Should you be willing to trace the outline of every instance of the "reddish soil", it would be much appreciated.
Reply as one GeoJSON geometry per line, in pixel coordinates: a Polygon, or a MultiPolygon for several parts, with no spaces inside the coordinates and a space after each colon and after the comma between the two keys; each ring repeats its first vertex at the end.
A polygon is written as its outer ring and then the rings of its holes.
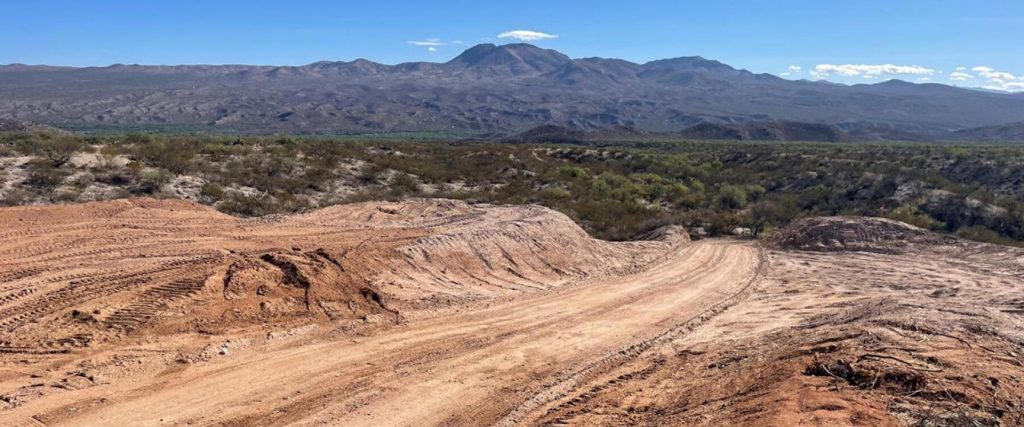
{"type": "Polygon", "coordinates": [[[794,225],[766,248],[754,241],[691,241],[677,230],[661,230],[652,241],[613,243],[591,239],[565,216],[544,208],[483,206],[439,199],[345,205],[292,216],[242,220],[182,201],[137,200],[0,210],[0,425],[537,425],[1021,425],[1024,421],[1024,332],[1024,251],[941,238],[898,224],[859,219],[827,219],[794,225]]]}

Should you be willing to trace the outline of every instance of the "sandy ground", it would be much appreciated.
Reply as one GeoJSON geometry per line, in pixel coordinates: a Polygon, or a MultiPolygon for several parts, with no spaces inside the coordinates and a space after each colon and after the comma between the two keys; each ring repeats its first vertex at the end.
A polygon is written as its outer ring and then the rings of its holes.
{"type": "Polygon", "coordinates": [[[813,252],[768,248],[754,241],[689,240],[669,231],[656,241],[613,243],[592,240],[566,217],[539,207],[472,206],[440,199],[341,206],[288,217],[240,220],[186,202],[139,200],[61,206],[0,209],[0,425],[841,425],[1022,425],[1024,251],[941,239],[902,245],[890,253],[841,250],[813,252]]]}

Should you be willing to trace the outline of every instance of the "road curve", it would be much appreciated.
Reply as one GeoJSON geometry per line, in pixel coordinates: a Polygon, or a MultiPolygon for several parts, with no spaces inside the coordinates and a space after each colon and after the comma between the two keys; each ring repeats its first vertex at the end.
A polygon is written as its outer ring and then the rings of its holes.
{"type": "MultiPolygon", "coordinates": [[[[683,334],[693,325],[739,299],[756,278],[761,265],[761,251],[752,243],[710,240],[691,243],[643,273],[594,283],[583,283],[471,312],[417,321],[368,337],[345,337],[317,343],[258,352],[244,352],[141,381],[108,384],[70,392],[73,402],[100,402],[62,423],[68,425],[451,425],[513,425],[531,422],[544,405],[583,385],[586,377],[637,355],[655,342],[683,334]]],[[[27,416],[49,409],[43,399],[18,408],[8,415],[27,416]]]]}

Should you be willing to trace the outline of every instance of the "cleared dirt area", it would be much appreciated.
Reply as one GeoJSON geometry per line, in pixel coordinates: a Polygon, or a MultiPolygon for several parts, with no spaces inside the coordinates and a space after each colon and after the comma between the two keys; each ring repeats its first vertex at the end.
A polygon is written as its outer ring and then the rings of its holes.
{"type": "Polygon", "coordinates": [[[345,205],[299,215],[244,220],[186,202],[140,199],[64,206],[0,209],[0,425],[666,425],[843,425],[1021,425],[1024,340],[1024,251],[938,238],[900,224],[831,219],[796,225],[771,242],[716,240],[690,241],[680,229],[662,229],[650,241],[615,243],[593,240],[566,217],[544,208],[483,206],[445,200],[345,205]]]}

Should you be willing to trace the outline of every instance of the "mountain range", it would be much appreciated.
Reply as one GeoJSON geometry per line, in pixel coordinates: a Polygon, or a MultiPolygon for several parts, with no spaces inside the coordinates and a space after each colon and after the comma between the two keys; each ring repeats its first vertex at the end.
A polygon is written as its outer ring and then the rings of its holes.
{"type": "Polygon", "coordinates": [[[702,57],[681,57],[638,64],[618,59],[596,58],[573,59],[557,51],[526,44],[480,44],[444,63],[418,62],[387,65],[363,59],[347,62],[325,61],[299,66],[209,65],[152,66],[117,64],[105,67],[74,67],[14,65],[0,66],[0,118],[36,122],[68,129],[175,129],[206,132],[303,133],[446,132],[461,134],[511,134],[547,124],[585,132],[612,127],[649,132],[734,132],[739,140],[759,133],[763,123],[804,123],[796,129],[823,125],[847,135],[884,139],[942,138],[959,133],[970,136],[974,127],[1018,129],[1024,121],[1024,96],[967,89],[938,84],[917,84],[896,80],[873,84],[843,85],[822,81],[788,80],[769,74],[757,74],[702,57]]]}

